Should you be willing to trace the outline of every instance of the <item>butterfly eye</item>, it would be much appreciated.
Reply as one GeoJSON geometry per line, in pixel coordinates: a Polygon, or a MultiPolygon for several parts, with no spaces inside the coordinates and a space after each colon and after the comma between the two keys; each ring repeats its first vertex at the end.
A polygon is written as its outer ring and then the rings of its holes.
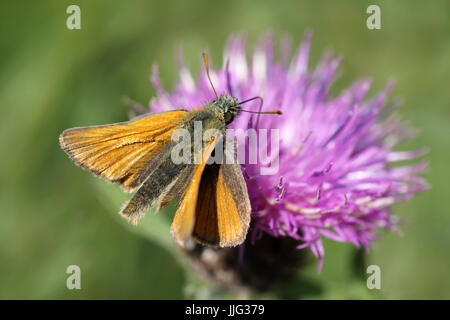
{"type": "Polygon", "coordinates": [[[230,112],[226,112],[224,115],[224,119],[226,124],[228,124],[232,122],[234,118],[234,115],[230,112]]]}

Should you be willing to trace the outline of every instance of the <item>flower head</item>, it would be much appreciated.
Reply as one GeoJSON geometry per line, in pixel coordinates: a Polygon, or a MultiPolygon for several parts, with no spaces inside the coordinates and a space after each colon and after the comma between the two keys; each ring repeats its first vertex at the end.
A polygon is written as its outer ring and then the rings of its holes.
{"type": "MultiPolygon", "coordinates": [[[[323,238],[352,243],[358,247],[363,246],[367,250],[375,238],[377,229],[397,230],[395,217],[390,213],[390,206],[394,203],[408,199],[416,193],[427,188],[426,181],[416,175],[425,169],[427,163],[421,162],[414,165],[390,166],[392,162],[413,159],[423,154],[426,150],[399,152],[392,149],[398,142],[411,137],[410,130],[391,113],[393,105],[387,105],[386,101],[393,84],[389,82],[383,90],[370,98],[365,98],[371,82],[367,79],[359,80],[335,97],[329,92],[341,59],[325,54],[315,69],[309,70],[308,63],[311,33],[307,32],[304,40],[295,56],[291,59],[289,41],[282,42],[279,62],[274,62],[272,38],[268,36],[256,46],[250,63],[246,59],[245,40],[241,37],[232,37],[225,49],[223,67],[218,70],[211,69],[211,78],[218,93],[229,92],[240,101],[259,95],[264,99],[264,107],[277,108],[283,112],[282,116],[256,115],[242,112],[231,125],[232,128],[248,129],[252,128],[279,129],[278,173],[271,175],[260,175],[261,164],[243,164],[242,167],[247,184],[252,208],[252,224],[250,236],[253,242],[258,240],[264,232],[273,237],[288,237],[298,240],[298,248],[310,248],[313,254],[319,258],[319,271],[324,257],[323,238]]],[[[150,101],[151,112],[182,108],[188,109],[200,106],[214,99],[214,94],[203,70],[195,81],[179,56],[178,61],[180,80],[171,94],[164,91],[158,79],[157,68],[153,70],[152,79],[158,96],[150,101]]],[[[258,102],[254,101],[246,104],[246,109],[257,110],[258,102]]]]}

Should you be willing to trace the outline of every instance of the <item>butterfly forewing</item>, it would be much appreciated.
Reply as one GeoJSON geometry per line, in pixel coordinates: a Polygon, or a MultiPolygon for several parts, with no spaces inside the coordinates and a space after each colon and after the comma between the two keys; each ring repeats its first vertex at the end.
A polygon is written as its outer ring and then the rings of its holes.
{"type": "Polygon", "coordinates": [[[174,236],[176,241],[182,246],[184,246],[186,241],[191,237],[195,222],[195,215],[196,203],[198,196],[199,187],[206,164],[207,159],[209,158],[215,147],[217,140],[215,137],[205,146],[201,163],[199,164],[192,165],[193,170],[193,174],[190,175],[191,179],[187,187],[184,191],[178,208],[175,214],[171,228],[171,231],[174,236]]]}
{"type": "Polygon", "coordinates": [[[120,183],[125,191],[131,192],[141,185],[150,172],[147,167],[151,161],[171,140],[171,135],[174,129],[178,128],[186,115],[185,109],[149,115],[127,122],[108,125],[74,128],[64,131],[60,137],[60,144],[64,151],[80,166],[112,182],[120,183]]]}

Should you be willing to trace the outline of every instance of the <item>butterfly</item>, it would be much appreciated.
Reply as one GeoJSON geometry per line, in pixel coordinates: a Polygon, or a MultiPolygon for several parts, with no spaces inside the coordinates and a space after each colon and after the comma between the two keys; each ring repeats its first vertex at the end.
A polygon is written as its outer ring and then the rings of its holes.
{"type": "Polygon", "coordinates": [[[171,227],[171,231],[177,243],[183,247],[192,238],[203,245],[226,247],[236,246],[244,242],[250,223],[251,207],[246,184],[240,166],[237,162],[231,163],[208,163],[208,159],[213,155],[220,139],[219,135],[225,136],[227,127],[241,111],[262,114],[282,114],[278,111],[257,112],[242,110],[241,104],[261,97],[256,97],[240,102],[230,94],[224,94],[219,97],[210,79],[207,54],[203,54],[208,79],[217,99],[199,108],[191,110],[175,110],[161,113],[145,114],[129,121],[113,124],[72,128],[64,131],[59,138],[60,146],[77,165],[111,182],[119,184],[125,192],[135,192],[131,199],[121,209],[120,214],[136,224],[150,207],[154,207],[157,212],[165,207],[176,198],[180,199],[171,227]],[[175,144],[171,135],[177,130],[182,128],[192,133],[195,121],[200,121],[205,127],[214,129],[219,133],[202,142],[202,150],[194,152],[193,156],[200,156],[200,161],[193,163],[175,163],[171,156],[175,144]]]}

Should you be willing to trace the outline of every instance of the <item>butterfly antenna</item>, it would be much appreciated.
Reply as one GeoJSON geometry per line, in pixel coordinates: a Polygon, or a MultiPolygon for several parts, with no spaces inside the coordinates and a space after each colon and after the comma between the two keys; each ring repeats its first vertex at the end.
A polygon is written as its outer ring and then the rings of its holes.
{"type": "Polygon", "coordinates": [[[255,128],[257,128],[259,123],[259,119],[261,114],[273,114],[282,115],[282,112],[278,110],[267,111],[263,112],[261,111],[263,104],[263,98],[259,96],[255,96],[255,97],[248,99],[238,103],[238,105],[242,105],[243,104],[257,99],[260,100],[260,104],[258,110],[259,111],[252,111],[241,109],[240,110],[240,111],[249,113],[258,114],[256,123],[255,128]]]}
{"type": "Polygon", "coordinates": [[[207,75],[208,79],[216,97],[216,99],[219,99],[216,91],[210,77],[209,70],[208,56],[207,55],[204,51],[203,53],[203,57],[205,65],[207,75]]]}
{"type": "Polygon", "coordinates": [[[228,91],[231,96],[234,96],[231,85],[231,79],[229,68],[229,60],[227,60],[225,72],[226,72],[227,86],[228,91]]]}

